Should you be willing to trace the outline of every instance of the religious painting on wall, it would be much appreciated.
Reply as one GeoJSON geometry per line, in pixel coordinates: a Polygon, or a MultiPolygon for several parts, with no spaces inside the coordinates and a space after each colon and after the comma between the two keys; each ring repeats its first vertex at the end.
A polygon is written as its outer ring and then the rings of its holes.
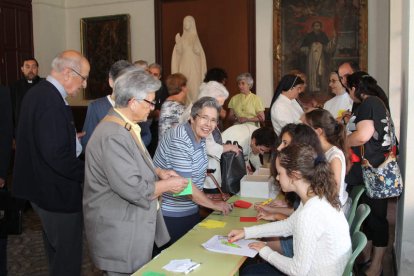
{"type": "Polygon", "coordinates": [[[91,66],[88,82],[84,97],[86,99],[94,99],[105,96],[111,93],[111,89],[108,83],[108,73],[111,66],[114,62],[122,59],[130,61],[130,17],[127,13],[120,15],[115,15],[98,17],[84,18],[81,19],[81,48],[82,52],[89,61],[91,66]]]}
{"type": "Polygon", "coordinates": [[[349,61],[358,63],[362,69],[366,69],[367,63],[367,1],[356,0],[274,0],[274,80],[276,85],[282,76],[294,70],[298,70],[305,73],[307,77],[307,91],[311,93],[324,94],[329,94],[329,78],[330,72],[335,71],[342,62],[349,61]]]}

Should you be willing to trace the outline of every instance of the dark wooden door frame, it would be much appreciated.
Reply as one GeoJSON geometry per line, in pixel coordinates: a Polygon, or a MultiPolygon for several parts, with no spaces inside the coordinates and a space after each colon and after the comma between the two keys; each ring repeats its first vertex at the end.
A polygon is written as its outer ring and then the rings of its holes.
{"type": "MultiPolygon", "coordinates": [[[[249,43],[248,48],[248,70],[252,75],[253,79],[256,79],[256,0],[248,0],[248,39],[249,43]]],[[[162,7],[162,3],[169,0],[154,0],[155,16],[155,34],[156,56],[156,62],[159,64],[163,64],[162,43],[162,19],[162,7]]]]}

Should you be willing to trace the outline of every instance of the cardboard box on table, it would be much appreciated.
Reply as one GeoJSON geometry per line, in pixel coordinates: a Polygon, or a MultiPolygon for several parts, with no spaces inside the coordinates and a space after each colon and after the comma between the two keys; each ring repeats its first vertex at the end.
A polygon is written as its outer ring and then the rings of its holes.
{"type": "Polygon", "coordinates": [[[268,175],[245,175],[240,182],[240,196],[243,197],[264,198],[265,199],[271,198],[275,198],[276,193],[275,188],[272,177],[268,175]]]}

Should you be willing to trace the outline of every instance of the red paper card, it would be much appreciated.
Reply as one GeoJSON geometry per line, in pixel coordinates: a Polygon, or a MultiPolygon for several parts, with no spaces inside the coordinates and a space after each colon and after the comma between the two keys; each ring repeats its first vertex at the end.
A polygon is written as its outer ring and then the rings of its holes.
{"type": "Polygon", "coordinates": [[[257,218],[255,217],[240,217],[240,222],[257,222],[257,218]]]}
{"type": "Polygon", "coordinates": [[[240,208],[248,208],[253,204],[251,203],[246,201],[240,200],[238,200],[234,202],[234,206],[240,208]]]}

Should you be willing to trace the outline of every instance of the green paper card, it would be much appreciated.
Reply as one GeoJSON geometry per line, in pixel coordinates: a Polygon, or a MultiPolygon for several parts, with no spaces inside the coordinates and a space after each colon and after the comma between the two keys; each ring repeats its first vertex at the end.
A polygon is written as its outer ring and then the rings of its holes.
{"type": "Polygon", "coordinates": [[[173,194],[173,196],[178,196],[191,195],[192,193],[192,183],[191,178],[188,178],[188,183],[187,187],[180,192],[180,193],[173,194]]]}
{"type": "Polygon", "coordinates": [[[155,272],[149,271],[146,272],[145,273],[144,271],[143,276],[164,276],[167,274],[155,272]]]}

